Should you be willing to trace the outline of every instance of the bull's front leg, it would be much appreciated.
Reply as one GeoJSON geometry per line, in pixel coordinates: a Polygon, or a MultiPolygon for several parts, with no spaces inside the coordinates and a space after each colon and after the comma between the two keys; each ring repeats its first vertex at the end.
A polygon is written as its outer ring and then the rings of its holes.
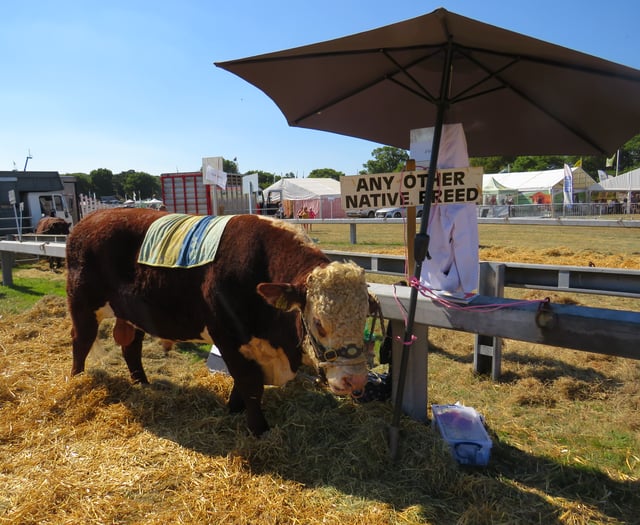
{"type": "Polygon", "coordinates": [[[247,425],[249,429],[254,435],[258,437],[268,430],[269,426],[264,416],[261,405],[264,389],[262,373],[259,369],[254,370],[244,370],[241,377],[234,376],[234,385],[228,401],[228,408],[231,413],[237,413],[246,410],[247,425]]]}

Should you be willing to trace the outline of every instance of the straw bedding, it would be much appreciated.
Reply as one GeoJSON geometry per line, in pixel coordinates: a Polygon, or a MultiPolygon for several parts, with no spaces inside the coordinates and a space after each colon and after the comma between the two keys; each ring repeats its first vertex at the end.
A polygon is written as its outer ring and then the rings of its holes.
{"type": "Polygon", "coordinates": [[[131,385],[120,352],[111,341],[108,324],[101,331],[101,348],[91,352],[86,373],[72,378],[67,375],[70,367],[70,326],[64,298],[44,297],[30,311],[0,319],[0,523],[18,524],[102,523],[106,524],[297,523],[305,524],[496,523],[632,523],[640,506],[638,479],[640,468],[637,412],[640,407],[640,370],[636,362],[581,353],[505,342],[505,379],[497,383],[473,376],[470,369],[470,335],[431,330],[430,403],[463,402],[476,407],[486,418],[494,443],[490,465],[484,469],[464,469],[455,464],[431,427],[402,419],[399,462],[390,462],[385,438],[393,407],[379,402],[360,404],[334,396],[302,377],[282,388],[269,388],[264,396],[265,412],[273,428],[259,440],[247,433],[244,415],[228,415],[224,404],[232,384],[227,376],[207,372],[202,355],[192,349],[166,353],[158,341],[146,339],[143,357],[152,385],[131,385]],[[598,429],[611,421],[621,437],[620,441],[598,429]],[[601,469],[599,462],[603,450],[619,458],[601,469]],[[578,435],[601,441],[590,448],[578,435]]]}

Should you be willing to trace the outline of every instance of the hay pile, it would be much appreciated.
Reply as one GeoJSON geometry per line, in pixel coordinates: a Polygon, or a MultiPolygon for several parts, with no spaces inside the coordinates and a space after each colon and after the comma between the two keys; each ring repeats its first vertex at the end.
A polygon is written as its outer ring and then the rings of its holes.
{"type": "Polygon", "coordinates": [[[90,354],[86,373],[70,379],[70,326],[64,298],[45,297],[26,313],[0,319],[0,524],[102,523],[106,524],[299,523],[309,524],[480,523],[630,523],[637,518],[639,465],[638,440],[606,441],[599,429],[612,418],[621,436],[640,429],[634,415],[640,407],[640,368],[637,362],[571,352],[559,356],[557,349],[530,348],[511,341],[505,347],[505,379],[497,384],[470,373],[470,335],[432,330],[433,353],[430,359],[430,403],[462,401],[485,414],[495,444],[489,468],[465,469],[456,465],[431,427],[402,419],[399,463],[393,464],[388,457],[386,433],[393,408],[387,403],[358,404],[336,397],[303,379],[265,393],[265,414],[273,429],[259,440],[247,434],[244,415],[229,415],[224,406],[232,381],[224,375],[208,373],[201,356],[188,352],[165,352],[158,341],[145,340],[144,359],[151,386],[130,385],[127,369],[104,324],[101,333],[101,347],[90,354]],[[600,469],[599,459],[576,434],[602,440],[603,453],[619,455],[617,468],[600,469]]]}
{"type": "Polygon", "coordinates": [[[640,269],[640,254],[611,253],[606,251],[586,250],[577,250],[566,247],[558,247],[543,249],[536,249],[524,250],[519,248],[488,246],[480,247],[480,259],[490,261],[515,262],[529,264],[564,265],[573,266],[594,266],[600,268],[640,269]]]}

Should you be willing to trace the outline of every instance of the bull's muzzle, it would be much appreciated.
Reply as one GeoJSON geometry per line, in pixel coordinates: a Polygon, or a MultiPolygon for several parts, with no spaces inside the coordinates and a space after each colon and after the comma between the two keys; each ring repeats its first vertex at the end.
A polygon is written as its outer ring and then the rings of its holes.
{"type": "Polygon", "coordinates": [[[361,396],[363,392],[368,379],[368,371],[367,364],[365,359],[359,359],[356,363],[342,359],[338,361],[327,363],[321,363],[321,365],[327,384],[333,393],[339,395],[351,395],[355,397],[361,396]]]}

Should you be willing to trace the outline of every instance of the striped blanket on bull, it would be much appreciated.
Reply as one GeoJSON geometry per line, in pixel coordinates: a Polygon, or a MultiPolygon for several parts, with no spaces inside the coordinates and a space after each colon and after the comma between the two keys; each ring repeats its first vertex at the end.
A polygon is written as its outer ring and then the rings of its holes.
{"type": "Polygon", "coordinates": [[[142,244],[138,258],[139,263],[152,266],[174,268],[185,268],[203,265],[213,261],[225,226],[232,215],[222,216],[197,216],[182,214],[169,214],[161,217],[152,223],[146,234],[142,244]]]}

